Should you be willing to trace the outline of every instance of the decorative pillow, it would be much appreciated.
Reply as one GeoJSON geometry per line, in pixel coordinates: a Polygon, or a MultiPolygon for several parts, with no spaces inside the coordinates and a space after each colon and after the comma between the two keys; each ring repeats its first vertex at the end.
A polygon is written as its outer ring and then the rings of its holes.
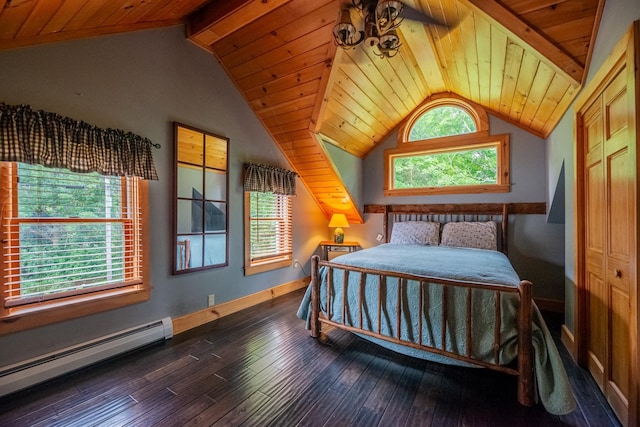
{"type": "Polygon", "coordinates": [[[442,246],[447,246],[473,248],[484,249],[497,250],[497,227],[495,221],[489,221],[485,222],[456,222],[446,223],[443,227],[441,243],[442,246]]]}
{"type": "Polygon", "coordinates": [[[440,224],[436,222],[418,221],[406,221],[402,222],[393,223],[392,233],[390,243],[397,244],[411,244],[432,245],[437,246],[439,242],[439,232],[440,224]]]}

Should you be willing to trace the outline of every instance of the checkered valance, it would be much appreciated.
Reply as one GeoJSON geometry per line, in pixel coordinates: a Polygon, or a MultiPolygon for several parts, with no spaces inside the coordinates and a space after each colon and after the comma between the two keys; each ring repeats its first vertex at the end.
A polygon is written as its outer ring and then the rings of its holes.
{"type": "Polygon", "coordinates": [[[272,192],[276,194],[289,195],[296,195],[296,177],[299,175],[295,172],[273,166],[261,164],[250,163],[245,165],[244,187],[244,191],[259,192],[272,192]]]}
{"type": "Polygon", "coordinates": [[[92,125],[53,113],[32,110],[29,106],[23,105],[13,106],[0,103],[0,161],[12,161],[58,168],[65,168],[75,172],[95,172],[110,176],[136,176],[146,179],[158,180],[151,152],[152,143],[149,139],[130,133],[114,129],[101,129],[92,125]]]}

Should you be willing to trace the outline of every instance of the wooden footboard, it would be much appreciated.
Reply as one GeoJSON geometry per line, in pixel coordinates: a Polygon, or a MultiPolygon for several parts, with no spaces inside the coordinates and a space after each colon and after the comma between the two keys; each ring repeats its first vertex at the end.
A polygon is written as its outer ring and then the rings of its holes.
{"type": "Polygon", "coordinates": [[[533,376],[532,316],[532,283],[523,280],[518,287],[492,284],[459,281],[350,266],[319,260],[319,256],[312,256],[311,336],[318,337],[323,323],[354,332],[398,344],[419,349],[483,367],[518,376],[518,401],[525,406],[531,406],[535,403],[533,376]],[[401,335],[403,314],[401,304],[397,304],[395,318],[397,335],[391,336],[381,333],[381,316],[378,312],[377,327],[363,328],[363,292],[366,276],[376,277],[378,282],[378,311],[381,306],[380,284],[391,278],[398,283],[398,300],[408,280],[420,283],[420,307],[417,313],[422,313],[423,295],[427,285],[442,286],[442,317],[440,321],[442,341],[439,345],[428,345],[423,342],[423,322],[420,314],[417,334],[418,342],[405,339],[401,335]],[[472,325],[472,292],[476,288],[494,293],[493,298],[496,323],[494,327],[493,362],[474,358],[472,351],[473,342],[472,325]],[[357,275],[359,285],[358,310],[349,325],[345,323],[348,302],[343,297],[341,304],[342,315],[336,317],[329,307],[326,313],[321,312],[321,292],[319,270],[324,265],[327,269],[327,302],[332,298],[333,279],[335,270],[341,271],[344,276],[342,282],[344,287],[342,295],[346,293],[346,284],[350,275],[357,275]],[[517,294],[520,300],[518,319],[518,346],[517,369],[499,364],[501,320],[501,296],[508,293],[517,294]],[[462,288],[466,294],[466,314],[464,319],[466,338],[465,350],[463,354],[447,350],[446,341],[447,332],[448,300],[447,295],[454,288],[462,288]]]}

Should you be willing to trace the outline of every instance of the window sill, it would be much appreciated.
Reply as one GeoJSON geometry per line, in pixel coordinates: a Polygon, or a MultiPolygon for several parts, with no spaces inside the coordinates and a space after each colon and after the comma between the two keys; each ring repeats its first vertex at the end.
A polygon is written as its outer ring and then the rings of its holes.
{"type": "Polygon", "coordinates": [[[245,268],[244,276],[247,276],[264,272],[286,267],[290,267],[292,263],[292,257],[287,257],[289,258],[274,260],[276,261],[268,261],[261,263],[256,263],[245,268]]]}
{"type": "Polygon", "coordinates": [[[143,302],[150,299],[150,291],[148,286],[139,285],[115,290],[106,291],[90,295],[83,295],[62,300],[51,301],[3,310],[6,314],[0,318],[0,336],[63,321],[143,302]]]}
{"type": "Polygon", "coordinates": [[[405,188],[407,189],[384,189],[384,196],[405,196],[418,195],[463,194],[494,193],[503,193],[510,192],[510,184],[497,184],[492,185],[483,185],[461,186],[439,187],[405,188]]]}

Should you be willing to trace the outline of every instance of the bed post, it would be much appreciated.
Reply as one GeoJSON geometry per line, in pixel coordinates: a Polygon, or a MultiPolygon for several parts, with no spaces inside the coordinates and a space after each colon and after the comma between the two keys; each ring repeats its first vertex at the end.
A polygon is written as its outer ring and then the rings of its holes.
{"type": "Polygon", "coordinates": [[[384,242],[387,243],[390,241],[390,232],[388,227],[389,225],[389,217],[388,219],[389,211],[389,205],[385,205],[384,208],[383,226],[384,242]]]}
{"type": "Polygon", "coordinates": [[[519,326],[518,355],[518,369],[519,373],[518,380],[518,401],[525,406],[533,406],[535,402],[534,390],[533,363],[532,326],[532,283],[525,280],[520,282],[519,288],[520,292],[519,326]]]}
{"type": "Polygon", "coordinates": [[[319,337],[320,333],[319,311],[320,303],[320,286],[318,270],[319,256],[314,254],[311,259],[311,317],[310,321],[311,331],[311,336],[315,338],[319,337]]]}
{"type": "Polygon", "coordinates": [[[502,227],[502,251],[504,254],[508,254],[508,236],[507,232],[508,228],[508,204],[503,204],[501,225],[502,227]]]}

